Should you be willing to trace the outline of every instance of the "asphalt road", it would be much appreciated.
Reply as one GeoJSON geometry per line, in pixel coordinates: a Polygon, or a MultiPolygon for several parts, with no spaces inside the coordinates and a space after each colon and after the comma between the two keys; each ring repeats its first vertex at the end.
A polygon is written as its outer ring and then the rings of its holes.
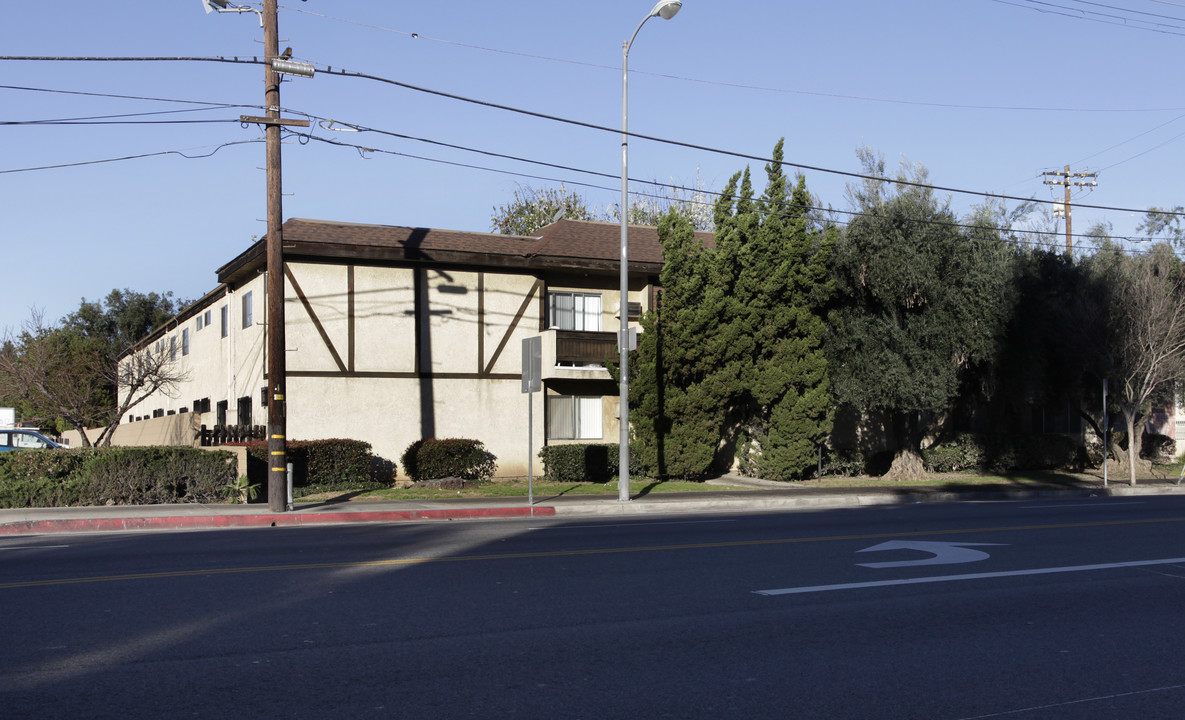
{"type": "Polygon", "coordinates": [[[1180,657],[1185,605],[1185,497],[1142,497],[935,505],[742,515],[465,522],[194,532],[0,538],[0,717],[25,718],[469,718],[1019,718],[1179,718],[1185,715],[1185,675],[1180,657]]]}

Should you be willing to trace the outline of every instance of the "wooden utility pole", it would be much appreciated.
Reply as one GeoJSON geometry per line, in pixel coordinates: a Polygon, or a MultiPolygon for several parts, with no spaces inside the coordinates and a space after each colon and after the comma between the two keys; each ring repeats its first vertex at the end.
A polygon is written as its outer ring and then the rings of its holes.
{"type": "Polygon", "coordinates": [[[309,121],[280,118],[280,92],[281,72],[311,78],[314,73],[313,65],[289,60],[291,53],[279,54],[277,0],[264,0],[262,10],[247,6],[233,5],[227,0],[202,0],[206,12],[233,13],[251,12],[257,14],[264,32],[265,96],[266,117],[239,116],[243,124],[261,124],[265,126],[267,231],[266,240],[266,313],[267,391],[269,469],[267,483],[268,510],[279,512],[287,511],[286,398],[286,361],[285,348],[283,244],[282,237],[281,125],[309,127],[309,121]]]}
{"type": "Polygon", "coordinates": [[[267,215],[266,264],[267,327],[268,447],[269,452],[268,505],[271,512],[281,512],[287,510],[286,401],[286,365],[284,303],[284,271],[282,245],[282,203],[280,115],[280,75],[272,66],[272,60],[279,55],[277,0],[264,0],[263,11],[265,59],[265,102],[267,122],[265,131],[266,147],[266,193],[267,215]]]}
{"type": "Polygon", "coordinates": [[[1064,201],[1065,236],[1066,240],[1066,253],[1071,255],[1073,246],[1072,237],[1071,198],[1071,186],[1078,187],[1097,187],[1097,173],[1082,173],[1072,174],[1069,165],[1065,165],[1064,171],[1047,171],[1042,174],[1045,178],[1044,183],[1048,185],[1063,185],[1065,190],[1064,201]],[[1072,180],[1072,178],[1090,178],[1090,180],[1072,180]],[[1051,180],[1050,177],[1059,179],[1051,180]]]}

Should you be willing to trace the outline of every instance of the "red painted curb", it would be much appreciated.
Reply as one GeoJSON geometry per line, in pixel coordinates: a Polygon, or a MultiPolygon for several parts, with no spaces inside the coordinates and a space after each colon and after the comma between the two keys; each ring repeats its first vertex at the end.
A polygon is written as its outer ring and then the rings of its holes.
{"type": "Polygon", "coordinates": [[[366,522],[370,523],[427,520],[546,516],[555,516],[555,507],[541,507],[483,508],[424,510],[304,513],[297,512],[268,514],[105,518],[85,518],[19,521],[0,524],[0,536],[7,535],[49,533],[129,531],[134,530],[169,530],[296,526],[366,522]]]}

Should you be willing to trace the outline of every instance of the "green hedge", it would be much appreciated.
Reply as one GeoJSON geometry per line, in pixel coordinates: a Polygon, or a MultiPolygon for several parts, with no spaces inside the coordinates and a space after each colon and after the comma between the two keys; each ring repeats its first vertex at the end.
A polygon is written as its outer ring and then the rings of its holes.
{"type": "Polygon", "coordinates": [[[237,474],[233,454],[185,447],[118,447],[50,450],[17,450],[0,453],[0,507],[9,508],[120,504],[145,504],[187,502],[202,503],[221,502],[228,499],[237,474]]]}
{"type": "Polygon", "coordinates": [[[923,451],[923,459],[929,472],[954,472],[970,469],[976,469],[997,472],[1025,470],[1058,469],[1072,467],[1078,459],[1079,451],[1077,441],[1067,436],[1051,434],[1041,435],[1019,435],[960,433],[923,451]]]}
{"type": "MultiPolygon", "coordinates": [[[[617,478],[620,460],[618,443],[575,443],[569,444],[544,446],[539,454],[544,466],[544,473],[551,482],[584,482],[605,483],[617,478]]],[[[648,477],[643,466],[641,454],[631,449],[630,458],[630,474],[632,478],[648,477]]]]}
{"type": "Polygon", "coordinates": [[[413,442],[404,452],[401,459],[404,470],[411,479],[417,482],[452,477],[479,483],[490,479],[496,470],[496,457],[487,451],[481,441],[465,439],[424,439],[413,442]]]}
{"type": "MultiPolygon", "coordinates": [[[[371,444],[362,441],[346,439],[324,439],[305,441],[289,441],[286,445],[287,461],[293,465],[293,477],[294,495],[297,488],[318,492],[325,490],[356,486],[371,481],[371,470],[374,459],[371,444]]],[[[241,443],[247,447],[248,463],[247,474],[250,481],[265,487],[268,481],[269,453],[267,441],[241,443]]]]}
{"type": "MultiPolygon", "coordinates": [[[[544,473],[551,482],[584,482],[605,483],[617,476],[619,464],[619,444],[566,444],[545,446],[539,454],[544,466],[544,473]]],[[[631,476],[638,471],[635,453],[631,453],[631,476]]]]}

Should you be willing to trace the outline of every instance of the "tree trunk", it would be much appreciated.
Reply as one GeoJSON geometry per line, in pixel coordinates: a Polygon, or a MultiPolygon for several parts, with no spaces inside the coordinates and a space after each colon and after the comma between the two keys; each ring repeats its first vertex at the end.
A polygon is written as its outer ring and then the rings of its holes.
{"type": "Polygon", "coordinates": [[[895,481],[916,482],[925,478],[925,467],[919,451],[914,448],[901,448],[895,455],[894,459],[885,479],[895,481]]]}
{"type": "Polygon", "coordinates": [[[1136,470],[1138,466],[1142,470],[1151,470],[1151,463],[1147,463],[1147,468],[1140,458],[1143,431],[1142,414],[1133,411],[1129,413],[1127,409],[1123,409],[1128,446],[1127,459],[1128,463],[1129,485],[1136,486],[1136,470]]]}
{"type": "Polygon", "coordinates": [[[885,478],[894,481],[916,482],[925,478],[925,469],[920,450],[921,437],[920,424],[917,413],[897,413],[894,418],[893,427],[897,449],[893,461],[885,478]]]}
{"type": "Polygon", "coordinates": [[[1129,480],[1129,485],[1136,486],[1136,467],[1139,455],[1139,444],[1135,435],[1134,429],[1135,427],[1134,416],[1125,413],[1126,428],[1128,444],[1129,480]]]}

